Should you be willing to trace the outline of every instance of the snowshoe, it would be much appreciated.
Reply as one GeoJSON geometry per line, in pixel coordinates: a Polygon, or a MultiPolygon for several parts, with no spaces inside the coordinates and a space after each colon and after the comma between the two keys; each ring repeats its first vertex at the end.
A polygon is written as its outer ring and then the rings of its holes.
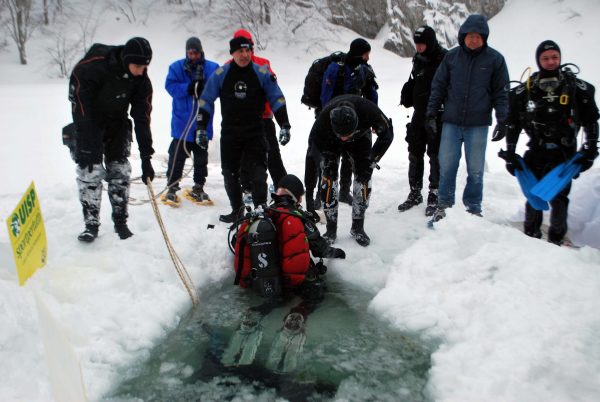
{"type": "Polygon", "coordinates": [[[94,225],[86,224],[84,231],[79,234],[78,236],[78,240],[82,242],[90,243],[94,241],[97,237],[98,235],[99,227],[98,225],[94,225]]]}
{"type": "Polygon", "coordinates": [[[255,311],[248,310],[244,315],[238,329],[234,334],[229,344],[222,355],[221,362],[226,367],[252,364],[254,360],[263,335],[263,329],[260,323],[260,314],[255,311]]]}
{"type": "Polygon", "coordinates": [[[177,190],[179,189],[173,188],[169,188],[168,192],[164,194],[160,197],[162,203],[169,206],[174,207],[179,207],[181,203],[181,199],[177,196],[177,190]]]}
{"type": "Polygon", "coordinates": [[[422,195],[421,195],[420,191],[415,190],[411,190],[411,191],[408,196],[406,201],[398,205],[398,210],[401,212],[407,211],[417,205],[421,204],[423,201],[422,195]]]}
{"type": "Polygon", "coordinates": [[[184,189],[183,195],[185,198],[198,205],[206,206],[210,206],[214,205],[214,203],[203,189],[203,186],[198,185],[194,185],[193,189],[184,189]]]}

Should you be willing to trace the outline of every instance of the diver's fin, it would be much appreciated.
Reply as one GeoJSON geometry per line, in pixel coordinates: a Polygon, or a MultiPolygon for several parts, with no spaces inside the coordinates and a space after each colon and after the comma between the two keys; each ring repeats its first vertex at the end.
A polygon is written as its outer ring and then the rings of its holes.
{"type": "Polygon", "coordinates": [[[263,335],[263,329],[260,320],[263,318],[255,312],[250,310],[245,313],[242,319],[240,326],[234,334],[225,350],[221,359],[221,362],[225,367],[248,365],[252,364],[254,360],[263,335]]]}
{"type": "Polygon", "coordinates": [[[573,178],[581,172],[581,165],[574,162],[583,155],[576,153],[570,160],[557,166],[548,173],[531,189],[531,193],[545,201],[550,201],[571,182],[573,178]]]}
{"type": "Polygon", "coordinates": [[[537,210],[545,211],[549,209],[548,203],[532,193],[531,190],[534,186],[538,184],[538,181],[534,174],[528,169],[524,162],[522,158],[519,157],[520,168],[516,168],[514,172],[522,191],[530,205],[537,210]]]}
{"type": "Polygon", "coordinates": [[[301,313],[291,312],[285,317],[284,324],[273,341],[266,364],[267,368],[276,373],[289,373],[293,371],[297,368],[301,357],[304,344],[306,340],[305,327],[305,318],[301,313]]]}

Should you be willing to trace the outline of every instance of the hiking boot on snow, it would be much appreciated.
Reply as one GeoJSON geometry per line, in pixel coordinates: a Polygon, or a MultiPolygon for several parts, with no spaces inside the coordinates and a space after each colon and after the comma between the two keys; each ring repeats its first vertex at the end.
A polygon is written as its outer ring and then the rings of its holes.
{"type": "Polygon", "coordinates": [[[370,244],[370,240],[369,236],[365,233],[364,228],[364,219],[354,219],[352,225],[350,233],[352,237],[356,240],[358,244],[364,247],[368,246],[370,244]]]}
{"type": "Polygon", "coordinates": [[[352,205],[353,201],[353,198],[348,189],[341,189],[339,193],[338,200],[341,203],[345,203],[349,205],[352,205]]]}
{"type": "Polygon", "coordinates": [[[212,203],[212,201],[209,196],[205,191],[204,193],[203,185],[195,184],[191,190],[188,193],[189,198],[194,202],[207,205],[212,203]]]}
{"type": "Polygon", "coordinates": [[[427,206],[425,210],[425,215],[429,217],[434,215],[436,208],[437,210],[438,202],[437,189],[435,190],[430,190],[427,200],[427,206]]]}
{"type": "Polygon", "coordinates": [[[219,218],[220,221],[226,223],[233,223],[238,220],[241,216],[241,214],[235,211],[233,211],[228,214],[220,215],[219,218]]]}
{"type": "Polygon", "coordinates": [[[133,234],[129,229],[126,223],[116,223],[114,227],[116,232],[121,240],[124,240],[132,236],[133,236],[133,234]]]}
{"type": "Polygon", "coordinates": [[[169,187],[167,193],[160,197],[163,204],[168,205],[174,207],[178,207],[180,204],[180,199],[177,195],[177,191],[179,190],[179,186],[171,186],[173,187],[169,187]]]}
{"type": "Polygon", "coordinates": [[[406,211],[417,205],[422,204],[423,200],[420,190],[411,190],[408,196],[406,201],[398,205],[398,209],[401,213],[402,212],[406,211]]]}
{"type": "Polygon", "coordinates": [[[330,245],[334,243],[336,241],[337,237],[337,223],[335,222],[327,222],[326,227],[326,231],[322,236],[328,243],[330,245]]]}
{"type": "Polygon", "coordinates": [[[432,222],[437,222],[446,217],[445,210],[445,208],[438,206],[434,212],[432,216],[432,222]]]}
{"type": "Polygon", "coordinates": [[[96,225],[86,224],[84,231],[79,234],[78,236],[78,240],[84,242],[89,243],[93,242],[98,235],[99,227],[100,226],[96,225]]]}

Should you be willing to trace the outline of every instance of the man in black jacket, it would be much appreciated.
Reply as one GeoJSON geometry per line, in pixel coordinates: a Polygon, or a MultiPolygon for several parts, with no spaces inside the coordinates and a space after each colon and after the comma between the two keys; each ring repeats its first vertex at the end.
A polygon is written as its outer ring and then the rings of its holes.
{"type": "Polygon", "coordinates": [[[154,179],[154,172],[150,160],[153,153],[150,120],[153,89],[146,71],[152,56],[151,46],[145,38],[135,37],[122,46],[93,45],[84,58],[74,67],[69,84],[69,99],[72,104],[72,114],[77,133],[75,159],[77,165],[77,179],[86,229],[77,237],[82,242],[92,242],[97,236],[100,223],[99,216],[102,192],[102,179],[107,181],[115,230],[122,240],[134,235],[127,226],[131,165],[128,160],[132,137],[132,125],[127,112],[134,119],[136,136],[142,162],[142,180],[146,183],[154,179]]]}
{"type": "Polygon", "coordinates": [[[262,116],[267,100],[273,110],[274,116],[280,127],[279,141],[282,146],[290,141],[290,128],[285,99],[274,75],[269,71],[268,66],[260,66],[252,61],[252,42],[244,37],[235,37],[230,42],[230,52],[234,61],[221,67],[208,80],[199,100],[201,120],[198,124],[196,141],[202,148],[208,145],[206,125],[210,116],[214,111],[214,103],[218,97],[221,101],[221,164],[225,187],[232,210],[229,214],[220,215],[219,220],[226,223],[235,222],[243,212],[242,188],[240,182],[240,168],[248,169],[248,175],[252,182],[252,196],[255,207],[264,206],[267,201],[267,158],[268,144],[266,140],[262,116]]]}
{"type": "Polygon", "coordinates": [[[341,155],[344,151],[350,158],[354,175],[351,234],[360,245],[368,246],[371,240],[364,230],[364,220],[370,197],[372,172],[393,141],[393,130],[391,122],[373,102],[356,95],[342,95],[332,100],[321,112],[313,125],[310,135],[314,140],[314,145],[323,156],[323,167],[321,193],[327,224],[327,231],[323,236],[332,244],[337,237],[338,203],[338,169],[341,155]],[[378,135],[376,142],[372,145],[372,131],[378,135]]]}
{"type": "Polygon", "coordinates": [[[432,216],[438,204],[439,165],[437,156],[440,142],[441,123],[438,118],[439,131],[429,134],[425,127],[425,115],[433,77],[447,50],[439,45],[435,32],[431,27],[425,25],[417,28],[414,34],[414,41],[417,52],[413,58],[413,67],[408,81],[404,84],[401,94],[401,104],[408,108],[413,106],[414,110],[411,122],[407,125],[406,140],[408,144],[409,160],[409,167],[408,174],[410,190],[407,200],[398,206],[398,210],[402,212],[422,203],[423,199],[421,192],[423,186],[424,164],[424,155],[426,151],[429,158],[430,171],[429,176],[429,192],[425,216],[432,216]]]}

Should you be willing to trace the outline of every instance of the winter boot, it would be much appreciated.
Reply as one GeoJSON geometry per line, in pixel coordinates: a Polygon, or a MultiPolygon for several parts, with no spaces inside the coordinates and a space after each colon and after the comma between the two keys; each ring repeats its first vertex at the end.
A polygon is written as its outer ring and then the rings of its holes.
{"type": "Polygon", "coordinates": [[[118,235],[121,240],[124,240],[132,236],[133,236],[133,234],[129,229],[126,223],[124,222],[122,223],[115,223],[115,231],[118,235]]]}
{"type": "Polygon", "coordinates": [[[538,229],[535,229],[531,230],[524,230],[524,234],[528,235],[527,236],[539,239],[541,239],[542,235],[542,232],[538,229]]]}
{"type": "Polygon", "coordinates": [[[99,227],[100,226],[96,225],[86,224],[85,229],[85,230],[78,235],[78,240],[84,242],[89,243],[93,242],[98,235],[99,227]]]}
{"type": "Polygon", "coordinates": [[[432,222],[437,222],[446,217],[445,210],[445,208],[438,206],[434,212],[432,216],[432,222]]]}
{"type": "Polygon", "coordinates": [[[368,246],[370,244],[370,240],[369,236],[365,233],[364,228],[364,219],[353,219],[353,221],[350,233],[352,237],[356,240],[358,244],[364,247],[368,246]]]}
{"type": "Polygon", "coordinates": [[[177,192],[179,189],[179,187],[175,185],[176,186],[170,186],[168,189],[167,193],[161,196],[161,200],[163,204],[168,205],[174,207],[178,207],[180,204],[181,199],[177,196],[177,192]]]}
{"type": "Polygon", "coordinates": [[[422,195],[420,190],[412,189],[411,189],[406,201],[398,205],[398,209],[401,213],[402,212],[406,211],[417,205],[421,204],[423,201],[422,195]]]}
{"type": "Polygon", "coordinates": [[[437,189],[434,190],[430,190],[427,200],[427,206],[425,210],[425,215],[429,217],[434,215],[436,208],[437,210],[438,202],[437,189]]]}
{"type": "Polygon", "coordinates": [[[233,211],[228,214],[224,215],[220,215],[219,218],[220,221],[226,223],[233,223],[237,221],[241,216],[241,214],[237,212],[232,210],[233,211]]]}
{"type": "Polygon", "coordinates": [[[332,244],[336,241],[337,237],[337,222],[330,222],[328,221],[326,225],[326,232],[324,233],[322,237],[331,245],[332,244]]]}
{"type": "Polygon", "coordinates": [[[339,192],[338,199],[339,203],[345,203],[349,205],[352,205],[353,201],[353,197],[350,193],[349,189],[347,188],[341,188],[339,192]]]}
{"type": "Polygon", "coordinates": [[[195,184],[191,190],[187,194],[189,200],[196,203],[203,205],[212,205],[213,203],[209,196],[203,189],[203,185],[195,184]]]}

